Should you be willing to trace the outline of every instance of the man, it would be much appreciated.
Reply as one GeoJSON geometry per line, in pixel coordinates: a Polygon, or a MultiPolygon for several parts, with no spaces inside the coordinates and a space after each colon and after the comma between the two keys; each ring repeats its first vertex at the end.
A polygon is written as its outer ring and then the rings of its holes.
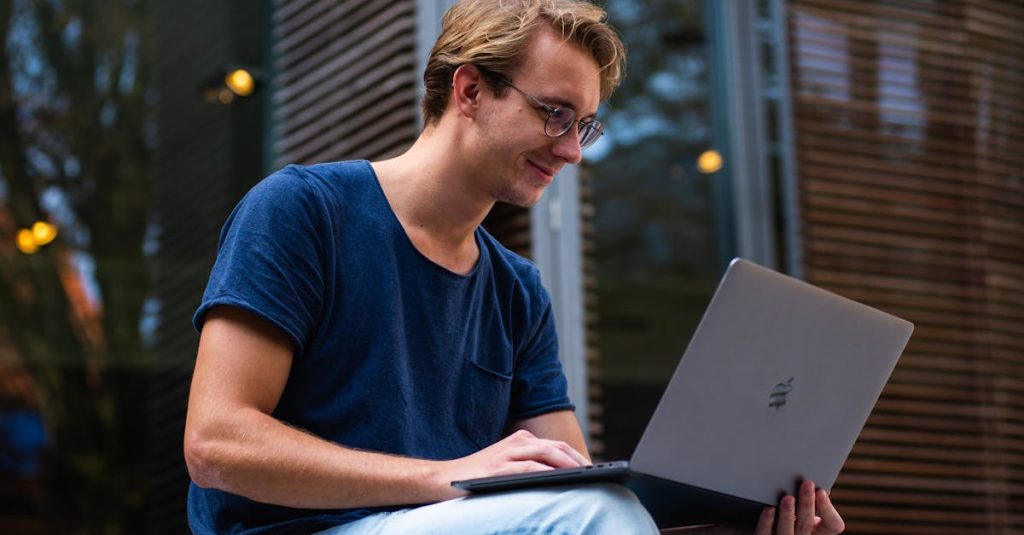
{"type": "MultiPolygon", "coordinates": [[[[582,148],[601,135],[596,109],[620,82],[625,50],[597,7],[575,0],[470,0],[450,9],[425,71],[424,132],[407,152],[392,160],[287,167],[253,187],[226,222],[215,267],[194,322],[202,332],[185,428],[185,453],[191,477],[189,516],[194,532],[471,533],[653,533],[653,522],[629,491],[612,484],[538,490],[468,498],[448,485],[452,480],[583,465],[591,462],[560,371],[550,302],[535,267],[500,246],[479,225],[497,200],[525,207],[534,204],[562,166],[579,162],[582,148]]],[[[837,532],[842,526],[826,495],[810,486],[796,509],[791,496],[782,502],[779,533],[811,533],[819,509],[818,532],[837,532]]],[[[759,530],[771,530],[774,508],[767,508],[759,530]]]]}

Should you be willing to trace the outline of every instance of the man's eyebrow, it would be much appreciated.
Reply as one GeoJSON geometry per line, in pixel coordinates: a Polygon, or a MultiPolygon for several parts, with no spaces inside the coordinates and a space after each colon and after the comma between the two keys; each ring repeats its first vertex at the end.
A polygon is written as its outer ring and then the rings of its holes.
{"type": "MultiPolygon", "coordinates": [[[[571,102],[562,98],[556,97],[541,97],[538,99],[549,105],[553,105],[560,108],[567,108],[571,109],[578,114],[579,112],[578,108],[571,102]]],[[[581,120],[591,119],[596,117],[596,112],[583,116],[578,116],[576,119],[581,120]]]]}

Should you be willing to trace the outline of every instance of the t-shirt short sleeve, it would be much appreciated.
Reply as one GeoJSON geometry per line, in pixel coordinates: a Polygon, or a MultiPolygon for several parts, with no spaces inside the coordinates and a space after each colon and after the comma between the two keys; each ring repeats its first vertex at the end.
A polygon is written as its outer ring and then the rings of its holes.
{"type": "Polygon", "coordinates": [[[558,343],[553,310],[547,292],[537,283],[535,298],[539,298],[537,319],[533,331],[527,339],[522,351],[516,360],[516,370],[513,376],[513,392],[510,410],[510,419],[517,420],[560,410],[575,410],[567,394],[567,381],[563,372],[558,353],[558,343]]]}
{"type": "Polygon", "coordinates": [[[263,180],[247,193],[230,215],[221,231],[217,256],[202,301],[193,318],[194,327],[201,331],[207,313],[216,306],[233,306],[257,315],[284,331],[294,343],[296,357],[301,355],[321,313],[323,301],[325,251],[323,241],[327,225],[327,210],[316,184],[305,178],[296,167],[287,167],[263,180]]]}

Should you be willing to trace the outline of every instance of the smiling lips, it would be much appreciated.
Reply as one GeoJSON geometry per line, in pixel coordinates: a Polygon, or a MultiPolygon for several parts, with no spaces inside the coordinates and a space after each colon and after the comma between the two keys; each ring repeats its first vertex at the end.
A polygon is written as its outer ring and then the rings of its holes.
{"type": "Polygon", "coordinates": [[[528,159],[528,162],[540,176],[547,185],[553,180],[554,175],[557,171],[553,169],[542,166],[528,159]]]}

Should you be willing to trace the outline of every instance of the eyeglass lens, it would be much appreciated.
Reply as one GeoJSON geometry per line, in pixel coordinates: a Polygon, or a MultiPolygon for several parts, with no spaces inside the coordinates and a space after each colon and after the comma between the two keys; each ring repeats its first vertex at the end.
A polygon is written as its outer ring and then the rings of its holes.
{"type": "Polygon", "coordinates": [[[569,108],[558,108],[551,111],[548,119],[545,125],[546,134],[553,137],[557,137],[562,135],[569,131],[574,125],[578,125],[579,131],[579,139],[581,147],[587,147],[596,141],[600,137],[602,130],[602,123],[594,121],[581,123],[577,122],[575,114],[569,108]]]}

